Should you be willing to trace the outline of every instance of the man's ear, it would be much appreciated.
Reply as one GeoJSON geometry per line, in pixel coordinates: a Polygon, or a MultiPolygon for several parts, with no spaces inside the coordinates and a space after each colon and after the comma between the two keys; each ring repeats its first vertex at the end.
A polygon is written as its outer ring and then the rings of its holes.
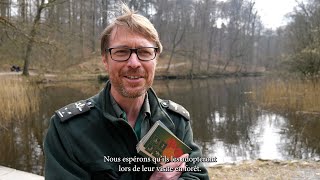
{"type": "Polygon", "coordinates": [[[107,56],[105,53],[102,57],[102,60],[105,68],[108,73],[109,66],[107,58],[107,56]]]}

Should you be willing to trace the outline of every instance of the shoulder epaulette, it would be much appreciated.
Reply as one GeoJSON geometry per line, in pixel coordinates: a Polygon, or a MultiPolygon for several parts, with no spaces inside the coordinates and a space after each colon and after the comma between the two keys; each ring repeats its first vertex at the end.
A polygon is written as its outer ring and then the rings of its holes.
{"type": "Polygon", "coordinates": [[[190,120],[190,115],[188,111],[182,106],[170,100],[161,100],[160,98],[160,102],[161,106],[165,108],[175,112],[183,116],[186,120],[190,120]]]}
{"type": "Polygon", "coordinates": [[[92,102],[88,100],[80,100],[80,101],[73,103],[70,104],[56,111],[55,112],[58,117],[59,117],[61,122],[63,122],[67,120],[76,115],[81,114],[88,111],[94,106],[92,102]]]}

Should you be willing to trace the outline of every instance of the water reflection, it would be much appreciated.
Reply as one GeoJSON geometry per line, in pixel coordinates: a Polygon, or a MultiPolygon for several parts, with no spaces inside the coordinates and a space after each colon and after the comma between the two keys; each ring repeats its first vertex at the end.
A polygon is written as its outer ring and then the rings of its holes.
{"type": "MultiPolygon", "coordinates": [[[[210,157],[214,156],[218,158],[218,163],[233,162],[254,159],[277,159],[281,160],[300,159],[304,159],[319,160],[320,140],[320,124],[319,117],[312,118],[308,117],[299,117],[293,112],[275,113],[261,109],[250,97],[254,90],[259,90],[262,84],[271,80],[262,78],[246,78],[232,79],[215,79],[190,81],[186,80],[181,80],[165,82],[166,86],[161,86],[167,88],[161,95],[167,98],[172,99],[182,104],[189,109],[192,117],[192,124],[196,141],[201,145],[205,156],[210,157]]],[[[216,163],[209,163],[206,165],[212,165],[216,163]]]]}
{"type": "Polygon", "coordinates": [[[258,118],[257,125],[254,127],[252,136],[257,138],[256,147],[255,149],[259,150],[259,154],[260,158],[265,159],[284,159],[284,156],[282,156],[281,151],[281,147],[278,146],[281,144],[281,139],[283,139],[283,137],[281,137],[281,133],[284,129],[284,126],[286,122],[284,118],[270,113],[264,113],[259,117],[258,118]]]}
{"type": "Polygon", "coordinates": [[[288,123],[284,129],[285,131],[284,135],[287,136],[283,140],[282,146],[284,150],[283,152],[285,156],[293,157],[299,159],[309,159],[320,160],[320,116],[311,116],[306,117],[305,115],[288,115],[288,123]]]}
{"type": "Polygon", "coordinates": [[[43,140],[48,124],[50,118],[55,110],[69,103],[89,97],[99,90],[103,85],[93,82],[87,82],[85,83],[80,82],[76,83],[63,83],[39,86],[40,96],[40,100],[39,111],[30,115],[24,120],[12,122],[6,129],[0,129],[0,137],[1,141],[0,152],[0,165],[15,168],[21,170],[35,173],[43,176],[44,155],[43,157],[43,140]]]}
{"type": "MultiPolygon", "coordinates": [[[[319,160],[320,148],[320,124],[319,117],[315,116],[311,118],[287,112],[281,113],[275,113],[261,109],[250,97],[254,90],[259,89],[263,83],[270,80],[261,78],[230,78],[224,79],[193,80],[159,80],[154,83],[154,87],[159,97],[166,99],[170,99],[183,105],[190,111],[192,120],[191,121],[194,133],[194,139],[202,147],[204,156],[209,157],[217,157],[218,163],[231,162],[260,158],[267,159],[308,159],[319,160]]],[[[48,121],[55,110],[67,104],[78,100],[87,98],[97,93],[104,85],[96,82],[79,82],[77,83],[64,83],[44,85],[40,88],[40,111],[32,115],[22,122],[13,122],[7,130],[3,129],[0,130],[1,145],[0,148],[0,164],[3,165],[39,174],[43,174],[43,165],[44,161],[42,149],[43,138],[48,124],[48,121]]],[[[209,163],[206,165],[212,165],[215,163],[209,163]]]]}
{"type": "Polygon", "coordinates": [[[7,129],[1,129],[0,132],[1,143],[0,150],[1,155],[0,158],[0,164],[2,165],[11,167],[39,174],[42,174],[43,168],[43,159],[42,146],[43,136],[42,131],[47,127],[43,126],[43,120],[35,119],[29,119],[23,122],[15,122],[11,123],[7,129]]]}

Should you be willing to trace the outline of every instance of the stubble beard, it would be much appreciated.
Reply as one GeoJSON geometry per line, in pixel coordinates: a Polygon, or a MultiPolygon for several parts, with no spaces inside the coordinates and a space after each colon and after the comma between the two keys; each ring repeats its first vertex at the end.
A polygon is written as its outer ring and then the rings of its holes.
{"type": "Polygon", "coordinates": [[[121,95],[127,98],[137,98],[145,94],[147,91],[151,86],[152,85],[148,86],[147,83],[144,87],[143,85],[143,88],[135,91],[131,91],[131,92],[126,90],[126,88],[122,85],[121,87],[120,85],[118,90],[121,94],[121,95]]]}
{"type": "Polygon", "coordinates": [[[150,87],[151,89],[151,85],[152,87],[154,77],[151,77],[149,80],[149,74],[145,74],[145,78],[146,82],[142,87],[136,90],[128,90],[121,79],[121,77],[117,76],[119,78],[114,78],[114,76],[110,76],[110,80],[111,84],[116,90],[117,91],[124,97],[129,98],[137,98],[145,94],[150,87]]]}

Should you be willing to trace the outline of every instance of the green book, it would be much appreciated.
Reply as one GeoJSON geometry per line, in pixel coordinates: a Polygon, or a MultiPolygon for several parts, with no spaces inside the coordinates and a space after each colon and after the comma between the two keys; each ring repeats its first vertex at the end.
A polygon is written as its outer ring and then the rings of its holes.
{"type": "MultiPolygon", "coordinates": [[[[184,154],[189,153],[191,152],[191,148],[189,147],[178,138],[159,120],[154,124],[148,132],[140,141],[137,145],[136,148],[137,148],[137,152],[144,157],[157,158],[162,158],[166,157],[167,159],[172,160],[172,158],[177,158],[184,154]]],[[[159,162],[159,164],[163,165],[164,163],[159,162]]]]}

